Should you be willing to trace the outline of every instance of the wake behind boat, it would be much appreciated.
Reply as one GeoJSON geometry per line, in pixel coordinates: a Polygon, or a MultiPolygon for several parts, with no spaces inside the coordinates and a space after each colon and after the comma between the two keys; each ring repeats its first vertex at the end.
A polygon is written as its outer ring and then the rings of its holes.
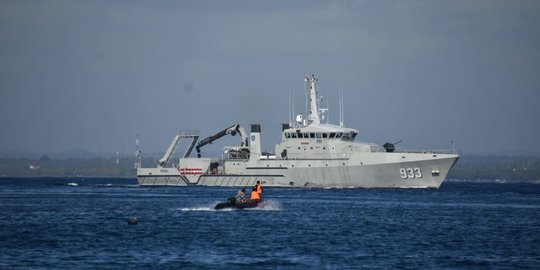
{"type": "Polygon", "coordinates": [[[373,143],[355,142],[359,131],[345,126],[341,110],[339,126],[322,122],[327,116],[328,109],[319,108],[318,79],[314,75],[305,77],[309,113],[306,120],[300,113],[295,120],[282,125],[282,139],[275,147],[275,153],[262,153],[261,148],[261,126],[253,123],[249,136],[239,124],[232,125],[198,142],[199,134],[195,132],[182,132],[176,135],[171,144],[156,168],[140,168],[140,153],[138,149],[137,177],[139,185],[185,186],[190,185],[215,186],[235,186],[240,187],[254,185],[256,181],[261,181],[265,186],[284,187],[361,187],[369,188],[376,187],[438,188],[445,179],[459,157],[455,151],[404,151],[396,148],[394,143],[386,143],[381,146],[373,143]],[[210,143],[227,135],[235,136],[237,133],[242,137],[238,146],[225,147],[222,157],[201,157],[201,148],[210,143]],[[175,165],[170,160],[181,140],[191,140],[189,146],[175,165]],[[189,156],[194,148],[198,151],[196,157],[189,156]]]}

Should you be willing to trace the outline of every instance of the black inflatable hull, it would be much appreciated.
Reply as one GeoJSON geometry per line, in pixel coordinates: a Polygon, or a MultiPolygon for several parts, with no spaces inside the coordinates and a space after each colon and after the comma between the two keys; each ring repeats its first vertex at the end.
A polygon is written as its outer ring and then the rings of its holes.
{"type": "Polygon", "coordinates": [[[253,208],[257,207],[260,202],[261,201],[251,201],[251,200],[244,202],[236,202],[236,198],[229,198],[226,202],[222,203],[218,203],[215,207],[215,210],[228,209],[238,209],[253,208]]]}

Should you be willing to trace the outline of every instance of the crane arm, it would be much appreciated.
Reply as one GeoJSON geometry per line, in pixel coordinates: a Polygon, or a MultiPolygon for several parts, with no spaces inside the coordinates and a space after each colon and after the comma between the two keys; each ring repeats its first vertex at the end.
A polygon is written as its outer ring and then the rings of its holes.
{"type": "Polygon", "coordinates": [[[247,144],[247,138],[245,134],[245,131],[241,128],[239,124],[235,124],[233,125],[220,131],[215,134],[204,139],[199,142],[196,147],[197,154],[199,158],[201,157],[200,152],[200,148],[217,140],[223,137],[228,134],[235,136],[237,132],[241,134],[243,141],[244,139],[247,144]]]}

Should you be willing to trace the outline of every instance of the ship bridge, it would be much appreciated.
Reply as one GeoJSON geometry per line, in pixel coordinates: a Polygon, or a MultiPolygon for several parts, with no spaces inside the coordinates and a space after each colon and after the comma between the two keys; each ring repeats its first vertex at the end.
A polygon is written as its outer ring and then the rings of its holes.
{"type": "Polygon", "coordinates": [[[282,137],[283,141],[290,139],[341,139],[347,141],[353,141],[358,133],[358,130],[350,128],[347,128],[329,124],[319,124],[317,125],[311,125],[304,127],[294,128],[290,128],[283,131],[282,137]]]}

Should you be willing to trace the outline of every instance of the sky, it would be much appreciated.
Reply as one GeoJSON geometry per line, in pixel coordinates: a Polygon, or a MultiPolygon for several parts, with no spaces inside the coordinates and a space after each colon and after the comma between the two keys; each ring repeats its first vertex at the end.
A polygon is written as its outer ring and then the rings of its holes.
{"type": "MultiPolygon", "coordinates": [[[[343,88],[345,125],[359,130],[358,141],[379,143],[403,141],[399,146],[409,149],[450,149],[452,140],[460,153],[493,153],[540,152],[540,1],[484,1],[104,1],[4,1],[0,2],[0,153],[59,153],[69,151],[84,151],[133,155],[136,133],[140,136],[142,153],[164,152],[175,134],[183,129],[199,130],[203,138],[237,122],[249,131],[249,124],[261,124],[263,148],[271,152],[280,140],[281,124],[289,121],[289,96],[294,100],[295,113],[304,112],[304,75],[315,74],[319,79],[321,92],[330,111],[329,121],[338,124],[338,92],[343,88]]],[[[236,145],[241,141],[237,136],[211,146],[236,145]]]]}

